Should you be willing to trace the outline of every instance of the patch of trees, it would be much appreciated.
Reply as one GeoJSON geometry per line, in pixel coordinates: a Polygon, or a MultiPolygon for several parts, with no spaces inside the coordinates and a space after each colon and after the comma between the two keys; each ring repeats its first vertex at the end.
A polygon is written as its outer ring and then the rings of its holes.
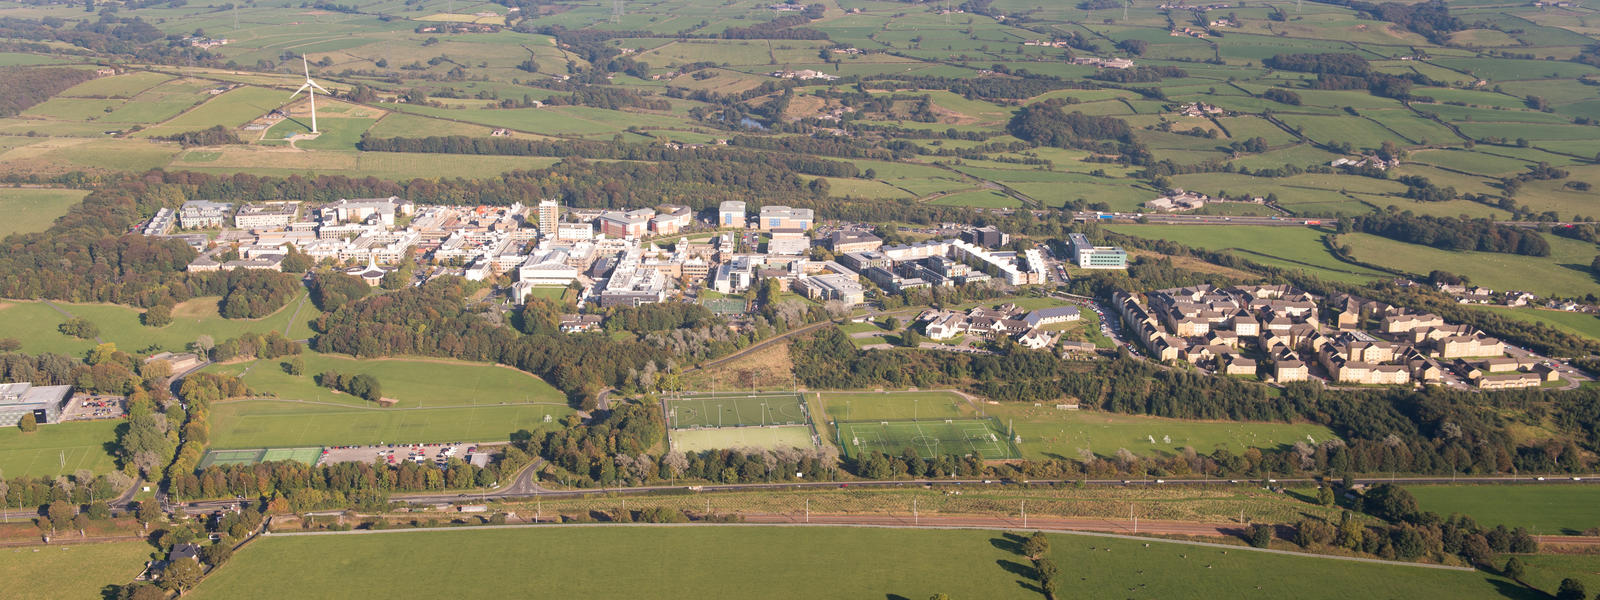
{"type": "Polygon", "coordinates": [[[174,478],[171,493],[177,498],[194,499],[242,496],[263,499],[267,513],[289,513],[309,510],[350,507],[377,510],[387,509],[389,493],[458,490],[486,487],[500,479],[493,469],[483,469],[451,457],[442,470],[431,464],[416,464],[405,460],[396,466],[360,462],[343,462],[313,466],[294,461],[273,462],[250,465],[213,465],[199,471],[180,473],[174,478]]]}
{"type": "Polygon", "coordinates": [[[291,274],[261,269],[235,269],[219,274],[227,290],[218,306],[221,316],[232,319],[265,317],[283,307],[300,289],[299,279],[291,274]]]}
{"type": "Polygon", "coordinates": [[[244,142],[230,129],[220,125],[206,129],[179,133],[174,135],[158,137],[156,139],[179,142],[180,146],[186,148],[198,146],[213,146],[231,144],[243,144],[244,142]]]}
{"type": "Polygon", "coordinates": [[[1279,88],[1270,88],[1262,94],[1264,98],[1288,105],[1299,106],[1302,102],[1300,96],[1295,92],[1290,90],[1279,88]]]}
{"type": "Polygon", "coordinates": [[[511,365],[542,377],[582,405],[592,409],[601,388],[626,383],[630,370],[635,372],[660,354],[658,350],[644,343],[615,341],[605,336],[569,336],[558,334],[522,335],[467,310],[459,279],[446,278],[391,293],[352,301],[319,318],[315,326],[320,333],[313,341],[313,348],[322,352],[336,352],[362,357],[403,355],[438,356],[511,365]]]}
{"type": "MultiPolygon", "coordinates": [[[[0,19],[0,39],[55,43],[28,49],[47,53],[106,54],[155,63],[214,66],[222,66],[221,56],[204,49],[195,48],[176,40],[166,43],[153,43],[165,37],[165,33],[139,17],[123,18],[110,11],[99,13],[94,20],[85,20],[67,28],[58,21],[53,24],[50,18],[35,20],[8,17],[0,19]],[[83,49],[82,51],[64,50],[61,44],[83,49]]],[[[8,88],[8,92],[14,92],[16,88],[8,88]]],[[[85,71],[91,78],[94,73],[85,71]]]]}
{"type": "Polygon", "coordinates": [[[310,298],[319,310],[326,312],[335,310],[349,302],[363,298],[370,294],[372,289],[363,279],[336,271],[320,271],[313,273],[308,283],[310,298]]]}
{"type": "Polygon", "coordinates": [[[209,350],[209,358],[217,363],[240,358],[248,358],[271,359],[283,356],[300,354],[303,349],[300,344],[288,339],[274,329],[264,334],[248,332],[236,338],[231,338],[218,343],[209,350]]]}
{"type": "MultiPolygon", "coordinates": [[[[132,483],[131,479],[117,471],[96,476],[84,469],[73,474],[56,477],[14,477],[10,479],[0,479],[0,507],[11,508],[42,508],[49,517],[48,505],[56,503],[79,505],[91,505],[83,513],[96,520],[109,518],[109,508],[105,502],[115,497],[122,488],[132,483]]],[[[68,528],[73,516],[69,513],[66,519],[68,528]]]]}
{"type": "MultiPolygon", "coordinates": [[[[655,110],[670,110],[672,104],[664,99],[654,98],[646,94],[632,90],[599,86],[585,85],[570,91],[564,95],[552,95],[543,100],[544,104],[553,106],[568,105],[585,106],[615,110],[627,107],[634,107],[655,110]]],[[[649,78],[648,64],[635,61],[629,68],[617,70],[639,78],[649,78]]],[[[502,101],[503,106],[508,101],[502,101]]]]}
{"type": "Polygon", "coordinates": [[[1408,188],[1403,197],[1426,202],[1441,202],[1453,200],[1458,196],[1454,186],[1439,187],[1423,176],[1408,175],[1399,177],[1397,181],[1406,184],[1408,188]]]}
{"type": "Polygon", "coordinates": [[[644,332],[703,327],[718,319],[703,305],[681,302],[645,304],[635,307],[616,307],[609,310],[605,323],[606,329],[640,333],[644,332]]]}
{"type": "Polygon", "coordinates": [[[686,479],[728,483],[810,480],[831,480],[836,476],[834,455],[821,451],[805,451],[794,449],[766,450],[717,450],[683,453],[670,452],[658,458],[649,455],[648,449],[660,440],[665,424],[657,404],[619,403],[613,410],[599,412],[588,425],[574,415],[565,419],[563,429],[538,435],[523,431],[513,435],[513,445],[529,454],[541,456],[570,476],[564,479],[580,487],[643,484],[686,479]]]}
{"type": "Polygon", "coordinates": [[[58,94],[75,85],[95,78],[93,71],[83,69],[62,67],[0,67],[0,88],[6,89],[6,93],[0,96],[0,117],[9,117],[14,116],[58,94]]]}
{"type": "MultiPolygon", "coordinates": [[[[896,82],[895,88],[944,89],[965,97],[992,100],[1019,100],[1033,97],[1046,92],[1062,89],[1098,89],[1097,85],[1090,82],[1078,80],[1068,80],[1051,76],[1030,74],[1020,69],[1015,71],[1008,70],[1009,77],[954,78],[911,75],[890,75],[874,76],[864,79],[863,85],[873,87],[872,83],[878,81],[889,81],[896,82]]],[[[998,73],[1003,64],[991,69],[998,73]]]]}
{"type": "Polygon", "coordinates": [[[824,6],[820,4],[807,5],[803,12],[779,17],[770,21],[747,27],[731,27],[723,31],[720,37],[727,39],[776,39],[799,40],[824,40],[829,39],[826,32],[813,28],[801,27],[823,16],[824,6]]]}
{"type": "Polygon", "coordinates": [[[1061,108],[1061,103],[1053,100],[1030,105],[1019,110],[1008,124],[1008,131],[1019,138],[1041,145],[1122,153],[1124,159],[1137,164],[1148,163],[1150,153],[1133,138],[1132,130],[1125,121],[1114,117],[1086,115],[1080,112],[1065,113],[1061,108]]]}
{"type": "Polygon", "coordinates": [[[1532,256],[1548,256],[1550,252],[1549,244],[1535,229],[1501,226],[1488,219],[1469,219],[1415,215],[1409,212],[1386,212],[1353,217],[1349,222],[1351,230],[1382,236],[1400,241],[1455,251],[1474,251],[1504,253],[1532,256]]]}
{"type": "Polygon", "coordinates": [[[1093,74],[1085,76],[1089,79],[1119,83],[1149,83],[1161,81],[1165,78],[1182,78],[1188,76],[1187,72],[1181,68],[1169,66],[1141,66],[1131,69],[1103,69],[1093,74]]]}
{"type": "Polygon", "coordinates": [[[371,402],[378,402],[382,397],[382,391],[381,382],[369,374],[344,375],[336,371],[325,371],[317,376],[317,383],[323,387],[344,392],[371,402]]]}
{"type": "Polygon", "coordinates": [[[1297,53],[1295,54],[1278,54],[1263,61],[1263,66],[1275,69],[1311,73],[1365,77],[1370,71],[1370,63],[1358,55],[1347,53],[1297,53]]]}

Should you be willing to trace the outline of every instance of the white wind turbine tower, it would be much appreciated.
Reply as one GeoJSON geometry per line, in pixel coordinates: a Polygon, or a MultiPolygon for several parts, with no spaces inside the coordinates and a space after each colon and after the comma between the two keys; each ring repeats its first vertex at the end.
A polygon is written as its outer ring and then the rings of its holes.
{"type": "Polygon", "coordinates": [[[302,55],[303,66],[306,79],[302,86],[291,95],[291,100],[301,92],[303,91],[307,92],[311,111],[311,134],[319,134],[317,124],[315,106],[314,100],[315,92],[319,90],[325,94],[332,95],[330,92],[312,80],[309,75],[309,69],[306,57],[302,55]]]}

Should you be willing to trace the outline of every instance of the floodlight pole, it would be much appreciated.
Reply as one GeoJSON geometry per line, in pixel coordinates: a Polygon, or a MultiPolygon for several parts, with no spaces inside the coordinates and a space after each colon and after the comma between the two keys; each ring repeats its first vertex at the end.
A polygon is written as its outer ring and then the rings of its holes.
{"type": "Polygon", "coordinates": [[[1026,501],[1022,499],[1021,504],[1021,512],[1023,523],[1024,530],[1028,527],[1027,522],[1026,505],[1026,501]]]}
{"type": "Polygon", "coordinates": [[[919,517],[917,507],[917,499],[913,497],[913,507],[914,525],[919,525],[919,517]]]}
{"type": "Polygon", "coordinates": [[[805,517],[804,519],[806,523],[809,523],[809,497],[805,501],[805,517]]]}

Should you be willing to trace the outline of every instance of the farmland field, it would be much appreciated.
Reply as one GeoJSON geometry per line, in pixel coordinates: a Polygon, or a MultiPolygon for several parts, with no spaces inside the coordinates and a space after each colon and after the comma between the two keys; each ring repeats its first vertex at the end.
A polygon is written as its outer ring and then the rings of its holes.
{"type": "Polygon", "coordinates": [[[99,596],[107,586],[122,586],[139,575],[154,548],[149,542],[141,541],[88,544],[76,544],[68,537],[61,544],[33,548],[25,547],[0,549],[0,586],[5,597],[15,600],[39,600],[71,597],[82,598],[99,596]],[[71,576],[58,578],[45,585],[39,583],[40,573],[62,573],[71,572],[71,576]]]}
{"type": "Polygon", "coordinates": [[[97,474],[105,474],[115,468],[115,458],[107,448],[117,441],[116,429],[124,422],[120,419],[110,420],[60,423],[41,425],[36,432],[24,433],[14,427],[0,428],[0,472],[6,477],[28,476],[32,477],[71,474],[80,469],[87,469],[97,474]]]}
{"type": "Polygon", "coordinates": [[[1027,459],[1057,458],[1077,459],[1085,449],[1101,457],[1115,456],[1122,448],[1142,456],[1169,456],[1178,454],[1185,448],[1193,448],[1197,453],[1208,454],[1219,448],[1238,454],[1251,447],[1272,449],[1303,442],[1314,445],[1337,437],[1325,427],[1308,424],[1191,421],[1083,410],[1059,410],[1051,405],[1035,407],[1030,404],[1004,403],[984,407],[985,413],[1012,428],[1023,439],[1018,445],[1027,459]]]}
{"type": "Polygon", "coordinates": [[[1193,247],[1211,250],[1234,250],[1241,258],[1269,265],[1291,269],[1300,269],[1329,280],[1351,282],[1361,282],[1383,277],[1382,273],[1340,261],[1328,253],[1319,238],[1327,232],[1317,229],[1293,227],[1247,226],[1124,225],[1106,226],[1107,230],[1142,238],[1169,240],[1193,247]]]}
{"type": "MultiPolygon", "coordinates": [[[[515,570],[538,580],[541,593],[564,598],[650,597],[687,599],[865,597],[925,598],[940,592],[955,598],[1039,598],[1008,565],[1021,561],[998,532],[705,526],[681,527],[605,527],[593,528],[546,527],[475,531],[424,530],[365,535],[269,536],[248,546],[192,593],[197,598],[343,598],[353,594],[377,596],[461,596],[460,584],[419,571],[384,569],[396,551],[420,546],[447,547],[475,556],[484,570],[515,570]],[[678,554],[692,547],[698,560],[717,565],[724,574],[712,578],[667,558],[678,554]],[[860,569],[861,565],[896,556],[904,562],[896,569],[860,569]],[[615,564],[628,564],[630,577],[614,577],[615,564]]],[[[1455,572],[1220,549],[1054,533],[1050,558],[1074,576],[1074,590],[1086,598],[1124,595],[1130,585],[1153,597],[1186,597],[1198,592],[1240,598],[1341,598],[1349,581],[1384,581],[1385,593],[1397,597],[1501,598],[1502,579],[1479,572],[1455,572]]],[[[528,583],[523,578],[483,578],[473,582],[471,596],[504,597],[527,593],[528,583]]]]}
{"type": "MultiPolygon", "coordinates": [[[[305,294],[301,294],[275,313],[258,319],[224,319],[218,312],[218,297],[201,297],[181,303],[173,309],[173,323],[159,328],[147,327],[140,322],[142,310],[119,305],[54,303],[61,309],[95,323],[103,340],[126,350],[137,350],[153,346],[171,351],[181,351],[201,335],[210,335],[218,342],[248,332],[261,333],[276,330],[290,336],[307,334],[306,324],[290,321],[296,314],[308,318],[314,315],[305,294]]],[[[15,302],[7,306],[0,306],[0,315],[15,315],[14,319],[0,319],[0,337],[13,337],[23,341],[24,349],[76,354],[93,346],[93,342],[67,336],[57,331],[57,326],[69,318],[42,302],[15,302]]]]}
{"type": "Polygon", "coordinates": [[[0,222],[0,239],[15,233],[23,233],[41,231],[48,228],[57,218],[64,214],[88,193],[82,190],[52,189],[0,188],[0,213],[6,216],[5,222],[0,222]]]}
{"type": "Polygon", "coordinates": [[[1485,526],[1502,525],[1513,528],[1524,527],[1542,534],[1562,534],[1575,535],[1587,529],[1600,527],[1600,518],[1593,509],[1600,500],[1600,487],[1591,484],[1528,483],[1517,485],[1442,485],[1406,486],[1416,498],[1420,509],[1446,516],[1457,513],[1466,514],[1485,526]]]}
{"type": "Polygon", "coordinates": [[[370,374],[380,382],[384,396],[398,401],[395,408],[471,406],[492,406],[533,403],[564,407],[567,401],[563,394],[538,377],[509,367],[444,359],[410,359],[404,358],[358,359],[306,350],[301,356],[304,363],[304,376],[290,375],[280,366],[288,357],[210,366],[207,371],[241,375],[244,381],[254,392],[292,400],[308,400],[364,406],[371,406],[366,401],[317,386],[313,376],[326,372],[336,372],[346,376],[370,374]]]}
{"type": "Polygon", "coordinates": [[[1498,290],[1524,290],[1541,295],[1580,295],[1593,292],[1596,288],[1594,276],[1585,268],[1595,255],[1595,245],[1554,236],[1545,237],[1551,248],[1551,256],[1539,257],[1487,252],[1453,252],[1393,240],[1369,234],[1354,233],[1340,237],[1341,241],[1351,247],[1356,259],[1413,273],[1426,273],[1437,269],[1469,277],[1473,283],[1498,290]]]}
{"type": "Polygon", "coordinates": [[[234,400],[214,404],[211,417],[213,422],[212,447],[221,449],[324,446],[331,445],[366,445],[382,443],[422,443],[464,441],[501,441],[520,429],[534,431],[559,427],[559,419],[572,412],[569,407],[553,405],[466,406],[404,409],[390,409],[284,400],[234,400]]]}
{"type": "Polygon", "coordinates": [[[1487,306],[1482,308],[1500,315],[1516,319],[1544,324],[1559,329],[1600,340],[1600,316],[1587,313],[1525,307],[1517,308],[1487,306]]]}

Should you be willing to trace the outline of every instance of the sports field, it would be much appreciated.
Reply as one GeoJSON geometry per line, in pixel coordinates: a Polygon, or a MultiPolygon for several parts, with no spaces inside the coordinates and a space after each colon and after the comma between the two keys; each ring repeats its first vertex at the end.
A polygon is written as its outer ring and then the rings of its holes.
{"type": "Polygon", "coordinates": [[[1543,534],[1576,534],[1588,529],[1600,526],[1600,513],[1595,508],[1600,505],[1600,485],[1588,484],[1529,483],[1513,485],[1406,486],[1416,498],[1420,509],[1443,515],[1458,513],[1469,515],[1481,524],[1488,526],[1503,524],[1509,527],[1525,527],[1543,534]]]}
{"type": "Polygon", "coordinates": [[[141,573],[153,547],[144,541],[86,544],[74,544],[71,536],[64,536],[60,543],[42,547],[7,548],[0,551],[0,596],[13,600],[20,600],[101,597],[106,586],[122,586],[141,573]],[[40,581],[51,573],[61,574],[50,578],[47,585],[40,581]]]}
{"type": "Polygon", "coordinates": [[[115,469],[115,459],[109,448],[116,443],[116,429],[125,421],[112,420],[64,423],[41,425],[36,432],[24,433],[14,427],[0,427],[0,472],[5,477],[28,476],[32,477],[70,474],[80,469],[87,469],[97,474],[103,474],[115,469]]]}
{"type": "Polygon", "coordinates": [[[1192,421],[1082,410],[1057,410],[1052,404],[1038,407],[1020,402],[984,406],[985,413],[1012,428],[1023,440],[1018,444],[1026,458],[1080,458],[1082,450],[1087,449],[1100,456],[1112,456],[1124,448],[1137,455],[1173,455],[1190,446],[1203,455],[1222,447],[1239,454],[1249,447],[1273,448],[1298,442],[1319,443],[1337,437],[1325,427],[1308,424],[1192,421]]]}
{"type": "Polygon", "coordinates": [[[425,408],[386,408],[333,405],[281,400],[242,400],[216,403],[212,409],[212,447],[222,449],[277,448],[388,443],[422,443],[460,441],[498,441],[521,429],[532,431],[557,427],[560,419],[573,411],[565,405],[508,405],[425,408]]]}
{"type": "Polygon", "coordinates": [[[912,392],[823,392],[818,394],[825,406],[826,414],[831,420],[844,421],[901,420],[930,419],[936,420],[970,418],[970,411],[963,411],[967,401],[953,392],[941,391],[919,391],[912,392]]]}
{"type": "Polygon", "coordinates": [[[899,456],[909,447],[924,459],[948,455],[966,456],[976,453],[985,459],[1005,459],[1022,458],[1017,448],[990,421],[977,419],[950,420],[940,421],[925,420],[915,421],[836,422],[841,447],[852,457],[872,451],[899,456]]]}
{"type": "Polygon", "coordinates": [[[677,452],[695,452],[718,449],[749,448],[775,449],[780,448],[809,448],[813,447],[810,428],[804,425],[766,427],[734,427],[676,430],[671,432],[672,449],[677,452]]]}
{"type": "MultiPolygon", "coordinates": [[[[637,597],[703,600],[746,598],[926,598],[939,593],[956,599],[1033,600],[1042,597],[1017,570],[1026,562],[1000,532],[854,528],[718,526],[656,527],[548,527],[464,531],[444,529],[397,531],[366,535],[268,536],[250,544],[190,594],[197,599],[400,597],[515,597],[536,589],[541,596],[576,599],[637,597]],[[424,569],[392,569],[394,557],[420,547],[444,548],[473,557],[482,572],[519,573],[516,577],[447,578],[424,569]],[[717,576],[684,567],[683,552],[690,547],[696,564],[716,565],[717,576]],[[618,577],[618,565],[626,565],[627,577],[618,577]]],[[[1442,570],[1172,544],[1155,539],[1142,541],[1052,533],[1050,559],[1058,564],[1074,598],[1140,598],[1341,599],[1351,595],[1351,582],[1382,582],[1372,593],[1385,598],[1499,599],[1518,587],[1491,574],[1442,570]]]]}
{"type": "Polygon", "coordinates": [[[239,449],[209,451],[199,464],[201,469],[214,465],[250,465],[265,462],[273,462],[293,460],[309,465],[315,465],[321,457],[322,447],[309,447],[303,448],[239,449]]]}
{"type": "Polygon", "coordinates": [[[789,425],[803,425],[808,423],[801,395],[793,392],[749,392],[725,393],[716,394],[702,393],[689,394],[667,401],[669,425],[674,429],[719,428],[749,426],[789,425]]]}

